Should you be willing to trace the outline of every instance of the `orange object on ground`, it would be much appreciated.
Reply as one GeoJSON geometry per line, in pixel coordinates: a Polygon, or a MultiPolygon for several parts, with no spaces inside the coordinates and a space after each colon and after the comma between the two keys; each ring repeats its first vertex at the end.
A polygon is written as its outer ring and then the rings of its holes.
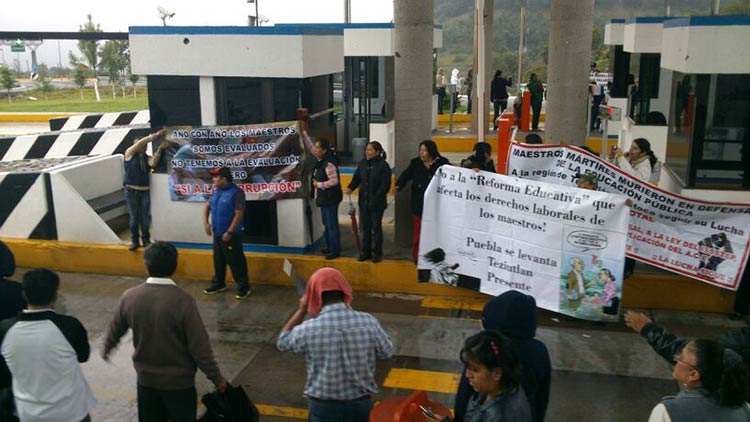
{"type": "Polygon", "coordinates": [[[498,119],[497,142],[497,160],[496,165],[498,174],[507,174],[507,160],[511,145],[511,141],[513,122],[513,115],[508,116],[504,114],[498,119]]]}
{"type": "Polygon", "coordinates": [[[531,118],[530,109],[531,94],[528,90],[523,93],[519,129],[522,132],[529,132],[530,126],[530,116],[531,118]]]}
{"type": "Polygon", "coordinates": [[[427,420],[421,411],[419,406],[422,405],[430,408],[432,412],[441,417],[450,416],[450,410],[441,404],[429,401],[427,395],[424,391],[418,390],[406,397],[402,396],[392,397],[384,400],[377,404],[372,410],[370,414],[370,422],[424,422],[427,420]]]}

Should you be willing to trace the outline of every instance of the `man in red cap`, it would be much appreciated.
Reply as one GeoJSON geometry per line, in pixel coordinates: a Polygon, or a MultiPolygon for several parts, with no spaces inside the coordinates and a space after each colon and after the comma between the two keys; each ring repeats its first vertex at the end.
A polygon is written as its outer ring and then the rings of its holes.
{"type": "Polygon", "coordinates": [[[203,221],[206,234],[213,237],[213,260],[215,273],[210,286],[204,290],[204,294],[215,294],[226,289],[225,279],[227,263],[229,266],[238,288],[236,299],[240,300],[249,296],[250,292],[247,263],[244,256],[243,243],[245,200],[244,192],[234,185],[231,170],[226,167],[219,167],[209,171],[213,178],[214,189],[211,198],[206,204],[203,216],[203,221]]]}
{"type": "Polygon", "coordinates": [[[308,399],[309,421],[314,422],[333,420],[342,420],[354,422],[368,422],[370,411],[373,405],[371,394],[376,393],[378,389],[374,378],[376,358],[385,359],[392,357],[393,349],[391,339],[371,314],[351,310],[352,290],[342,273],[332,268],[322,268],[315,272],[308,281],[305,294],[300,301],[299,308],[282,329],[277,344],[279,350],[304,354],[306,359],[307,379],[304,392],[308,399]],[[314,317],[303,322],[307,313],[314,317]]]}

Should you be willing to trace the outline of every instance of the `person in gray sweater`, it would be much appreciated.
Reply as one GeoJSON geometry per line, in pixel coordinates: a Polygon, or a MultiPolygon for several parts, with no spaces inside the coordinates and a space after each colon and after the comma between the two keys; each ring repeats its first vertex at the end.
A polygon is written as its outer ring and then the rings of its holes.
{"type": "Polygon", "coordinates": [[[225,392],[228,383],[221,373],[213,354],[208,334],[204,326],[194,298],[175,285],[171,278],[177,266],[177,251],[172,244],[157,241],[144,250],[144,262],[150,276],[145,282],[124,292],[116,308],[106,336],[102,356],[105,361],[109,361],[109,356],[128,329],[132,329],[134,350],[132,358],[137,375],[138,413],[139,421],[196,421],[197,396],[195,386],[195,375],[198,367],[213,382],[219,392],[225,392]]]}

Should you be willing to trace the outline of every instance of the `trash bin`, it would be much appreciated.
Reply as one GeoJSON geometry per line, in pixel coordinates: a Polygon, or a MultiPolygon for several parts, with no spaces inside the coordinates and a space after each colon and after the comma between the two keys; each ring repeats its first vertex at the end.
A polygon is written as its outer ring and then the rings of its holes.
{"type": "Polygon", "coordinates": [[[366,138],[352,138],[352,159],[355,164],[360,162],[365,157],[364,152],[368,139],[366,138]]]}

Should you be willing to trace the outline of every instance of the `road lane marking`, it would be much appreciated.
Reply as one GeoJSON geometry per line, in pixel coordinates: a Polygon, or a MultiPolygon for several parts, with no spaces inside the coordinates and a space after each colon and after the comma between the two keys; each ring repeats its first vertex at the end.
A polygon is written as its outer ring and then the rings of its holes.
{"type": "Polygon", "coordinates": [[[383,384],[383,387],[404,389],[409,390],[422,390],[432,392],[455,394],[460,378],[460,374],[434,371],[419,370],[400,368],[392,368],[389,372],[383,384]]]}

